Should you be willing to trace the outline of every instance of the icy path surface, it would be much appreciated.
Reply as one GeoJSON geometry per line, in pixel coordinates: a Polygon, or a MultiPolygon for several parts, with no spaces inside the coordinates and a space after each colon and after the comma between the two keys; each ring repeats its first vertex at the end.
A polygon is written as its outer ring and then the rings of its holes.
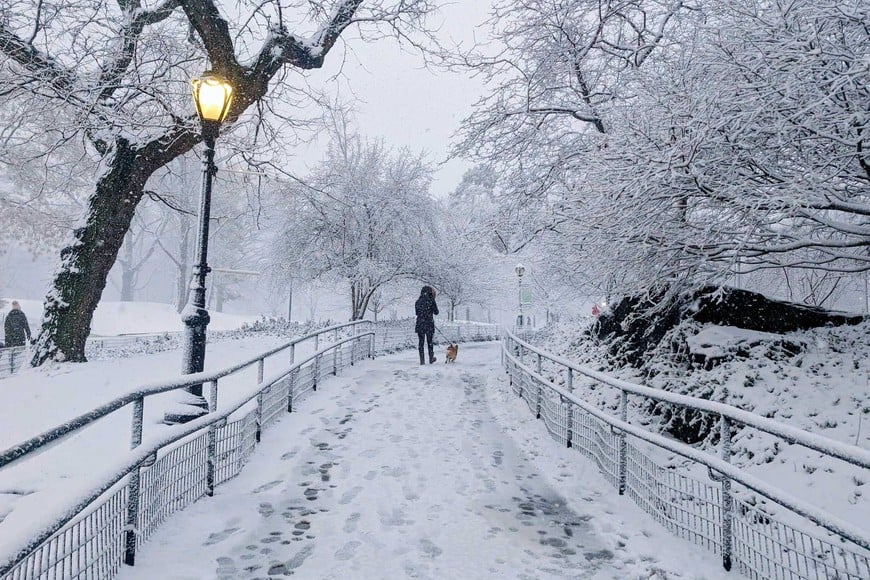
{"type": "Polygon", "coordinates": [[[627,498],[620,498],[582,456],[555,443],[519,400],[510,393],[504,373],[498,368],[498,345],[462,345],[458,364],[417,366],[413,351],[358,365],[342,376],[329,380],[263,436],[264,441],[240,476],[218,489],[214,498],[206,498],[172,517],[140,550],[135,568],[123,568],[120,579],[189,578],[404,578],[461,579],[494,578],[722,578],[715,556],[694,554],[696,548],[673,537],[638,510],[627,498]]]}

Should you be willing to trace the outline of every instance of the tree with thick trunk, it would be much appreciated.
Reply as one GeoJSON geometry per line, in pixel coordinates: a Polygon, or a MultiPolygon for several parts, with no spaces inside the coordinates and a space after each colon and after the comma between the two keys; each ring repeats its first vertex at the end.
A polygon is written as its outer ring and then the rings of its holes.
{"type": "MultiPolygon", "coordinates": [[[[268,108],[260,106],[277,76],[283,83],[288,70],[318,69],[343,32],[355,22],[382,23],[398,32],[432,8],[427,0],[334,0],[331,12],[302,1],[276,5],[264,3],[251,8],[250,18],[227,21],[215,0],[117,0],[117,5],[105,4],[96,15],[84,3],[50,9],[49,2],[30,3],[17,0],[0,0],[0,77],[5,89],[0,96],[23,110],[21,126],[32,126],[38,107],[62,107],[70,118],[69,134],[81,133],[100,160],[102,169],[90,198],[84,223],[73,231],[73,240],[61,252],[61,263],[45,301],[45,316],[33,360],[35,366],[47,361],[85,361],[84,346],[90,331],[91,320],[147,182],[154,172],[190,150],[201,141],[199,125],[183,88],[188,79],[203,71],[207,59],[212,71],[225,77],[236,90],[225,126],[238,122],[245,112],[257,104],[254,135],[258,135],[268,108]],[[290,33],[283,24],[304,10],[324,23],[308,38],[290,33]]],[[[226,10],[246,10],[234,4],[226,10]]]]}

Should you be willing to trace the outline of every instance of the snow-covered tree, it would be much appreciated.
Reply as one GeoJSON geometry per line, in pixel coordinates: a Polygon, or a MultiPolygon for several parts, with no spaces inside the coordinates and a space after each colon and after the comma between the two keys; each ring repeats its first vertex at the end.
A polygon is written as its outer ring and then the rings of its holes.
{"type": "Polygon", "coordinates": [[[275,255],[278,267],[288,271],[303,272],[313,279],[342,280],[349,290],[352,321],[363,318],[374,295],[384,286],[401,279],[415,276],[421,271],[434,227],[434,206],[428,191],[432,171],[421,157],[406,150],[392,151],[379,141],[367,141],[348,132],[346,125],[340,125],[323,161],[305,183],[287,189],[285,203],[286,219],[275,255]]]}
{"type": "Polygon", "coordinates": [[[675,287],[725,282],[764,270],[790,281],[803,279],[813,302],[828,295],[817,282],[827,272],[849,274],[870,269],[870,175],[866,142],[870,78],[867,5],[861,1],[806,0],[784,3],[755,0],[685,2],[646,0],[604,2],[577,0],[556,3],[524,0],[497,3],[492,24],[503,48],[496,55],[468,55],[463,64],[484,75],[490,90],[465,123],[456,151],[495,166],[501,175],[501,208],[531,208],[537,225],[529,229],[540,252],[555,256],[565,278],[602,294],[635,292],[665,285],[675,287]]]}
{"type": "Polygon", "coordinates": [[[84,361],[84,346],[94,311],[148,180],[158,169],[189,151],[201,140],[199,124],[193,114],[187,83],[207,68],[227,78],[236,89],[226,128],[235,127],[235,137],[250,149],[275,143],[276,128],[307,96],[303,71],[320,68],[347,27],[359,25],[367,36],[407,34],[433,6],[428,0],[351,0],[224,3],[213,0],[120,0],[116,2],[0,0],[0,74],[4,110],[18,112],[6,136],[21,141],[42,130],[50,134],[54,143],[78,138],[100,166],[82,225],[73,231],[74,240],[61,251],[61,264],[46,300],[46,317],[38,339],[34,364],[49,360],[84,361]],[[47,111],[56,111],[59,123],[49,128],[40,123],[47,111]],[[290,27],[308,28],[309,32],[291,32],[290,27]]]}

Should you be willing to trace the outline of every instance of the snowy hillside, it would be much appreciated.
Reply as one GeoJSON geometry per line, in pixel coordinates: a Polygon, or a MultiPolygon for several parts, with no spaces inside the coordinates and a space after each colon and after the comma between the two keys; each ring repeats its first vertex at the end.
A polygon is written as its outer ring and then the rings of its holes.
{"type": "MultiPolygon", "coordinates": [[[[562,322],[534,340],[549,350],[624,379],[671,391],[723,402],[840,441],[868,448],[870,439],[870,321],[856,326],[828,327],[778,335],[712,325],[685,324],[673,330],[640,369],[608,367],[606,347],[583,334],[591,319],[562,322]]],[[[745,428],[735,435],[733,462],[785,490],[860,525],[870,521],[870,503],[867,496],[868,473],[861,469],[798,446],[784,444],[771,436],[745,428]]],[[[716,452],[717,439],[714,421],[705,416],[683,414],[676,409],[633,402],[632,421],[716,452]]],[[[583,387],[588,399],[615,410],[618,396],[614,389],[583,387]]],[[[672,466],[682,462],[673,457],[672,466]]]]}

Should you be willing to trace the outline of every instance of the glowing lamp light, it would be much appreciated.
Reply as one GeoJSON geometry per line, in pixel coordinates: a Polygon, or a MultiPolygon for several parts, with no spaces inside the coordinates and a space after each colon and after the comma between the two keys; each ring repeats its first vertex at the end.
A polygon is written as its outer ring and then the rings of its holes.
{"type": "Polygon", "coordinates": [[[202,77],[191,80],[193,98],[198,115],[203,122],[219,124],[224,121],[229,111],[234,91],[232,85],[223,78],[207,71],[202,77]]]}

